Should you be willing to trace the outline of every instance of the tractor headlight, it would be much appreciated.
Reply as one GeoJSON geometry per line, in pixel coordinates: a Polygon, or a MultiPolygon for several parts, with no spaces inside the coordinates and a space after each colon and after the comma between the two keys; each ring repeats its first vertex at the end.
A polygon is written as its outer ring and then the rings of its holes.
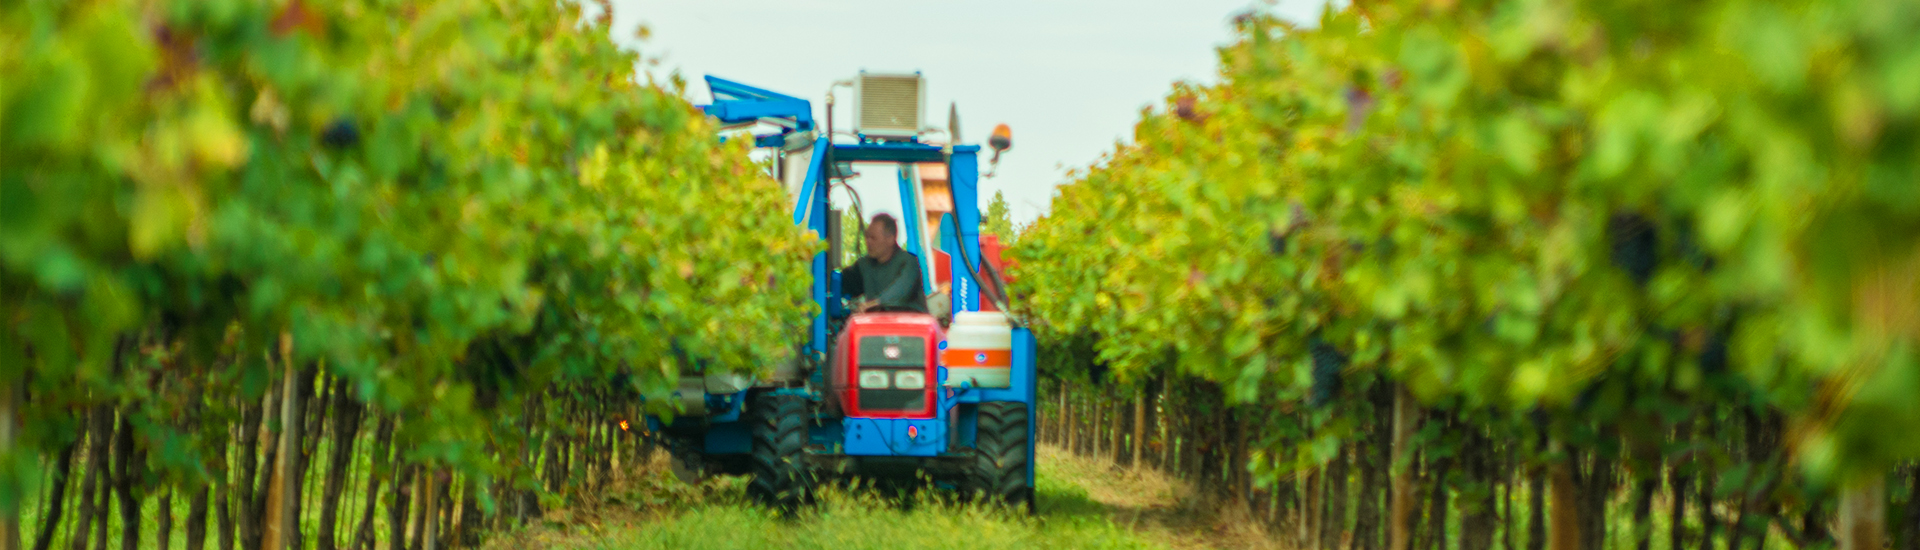
{"type": "Polygon", "coordinates": [[[889,388],[889,377],[887,372],[882,370],[864,370],[860,373],[859,380],[859,387],[863,389],[885,389],[889,388]]]}
{"type": "Polygon", "coordinates": [[[895,388],[907,390],[917,390],[926,388],[926,378],[923,372],[911,370],[903,370],[895,373],[893,381],[895,388]]]}

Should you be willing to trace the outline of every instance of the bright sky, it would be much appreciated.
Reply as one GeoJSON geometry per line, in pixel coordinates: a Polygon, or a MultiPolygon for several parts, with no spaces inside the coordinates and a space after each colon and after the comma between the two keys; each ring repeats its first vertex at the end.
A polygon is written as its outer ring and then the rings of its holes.
{"type": "MultiPolygon", "coordinates": [[[[710,74],[810,100],[823,121],[824,94],[832,81],[851,78],[861,69],[877,72],[923,72],[928,82],[929,125],[945,126],[948,103],[958,101],[964,142],[983,143],[995,124],[1006,123],[1013,129],[1014,147],[1002,159],[997,178],[981,180],[982,209],[997,189],[1006,193],[1015,223],[1025,223],[1045,212],[1067,169],[1086,166],[1130,134],[1141,109],[1160,100],[1175,81],[1214,82],[1217,48],[1231,40],[1230,19],[1256,7],[1299,22],[1315,21],[1325,0],[1104,0],[1097,1],[987,0],[942,3],[901,0],[615,0],[614,38],[661,64],[649,71],[662,80],[676,70],[688,81],[688,98],[700,104],[712,100],[701,77],[710,74]],[[635,26],[645,23],[652,35],[645,43],[633,38],[635,26]]],[[[891,170],[866,167],[854,185],[866,200],[869,215],[880,210],[899,212],[897,183],[891,170]]],[[[836,121],[849,121],[850,90],[837,90],[836,121]]]]}

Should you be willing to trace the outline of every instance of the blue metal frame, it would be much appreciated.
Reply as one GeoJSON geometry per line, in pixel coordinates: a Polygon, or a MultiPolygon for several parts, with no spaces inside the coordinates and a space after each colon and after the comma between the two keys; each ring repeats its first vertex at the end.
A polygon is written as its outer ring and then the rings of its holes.
{"type": "Polygon", "coordinates": [[[850,417],[842,421],[844,432],[844,454],[852,456],[899,456],[932,457],[946,453],[948,449],[946,423],[943,418],[926,419],[860,418],[850,417]],[[914,436],[909,436],[909,427],[914,430],[914,436]]]}
{"type": "Polygon", "coordinates": [[[703,452],[710,455],[743,454],[752,452],[752,445],[750,427],[747,422],[715,422],[708,427],[703,443],[703,452]]]}
{"type": "Polygon", "coordinates": [[[766,118],[791,119],[796,131],[807,131],[813,128],[814,122],[811,104],[806,100],[708,75],[705,79],[717,101],[700,107],[703,111],[727,124],[735,124],[757,122],[766,118]]]}
{"type": "Polygon", "coordinates": [[[966,255],[966,262],[957,257],[952,262],[954,312],[980,311],[979,284],[965,266],[970,265],[978,268],[983,260],[979,243],[980,212],[978,206],[978,146],[955,146],[950,161],[950,178],[955,198],[955,213],[958,217],[961,234],[957,236],[961,245],[961,253],[966,255]]]}
{"type": "MultiPolygon", "coordinates": [[[[918,143],[884,142],[865,142],[858,144],[834,144],[834,155],[836,162],[883,163],[902,163],[943,162],[948,160],[942,148],[918,143]]],[[[965,146],[977,152],[978,146],[965,146]]],[[[973,171],[977,174],[977,165],[973,171]]]]}
{"type": "MultiPolygon", "coordinates": [[[[827,227],[829,212],[829,186],[823,181],[826,169],[832,169],[827,163],[825,153],[831,145],[829,137],[817,138],[802,189],[801,200],[797,201],[794,220],[824,239],[828,232],[827,227]]],[[[839,302],[837,285],[829,285],[836,279],[829,269],[825,250],[815,255],[810,268],[814,283],[813,299],[820,308],[813,321],[811,348],[819,362],[823,362],[829,351],[830,339],[827,314],[831,311],[830,304],[839,302]]]]}
{"type": "MultiPolygon", "coordinates": [[[[904,211],[900,223],[906,226],[907,234],[907,251],[923,262],[927,259],[927,252],[922,250],[921,225],[925,222],[916,214],[922,211],[914,190],[916,183],[912,177],[910,165],[902,163],[897,170],[899,189],[904,211]]],[[[929,273],[922,277],[924,292],[931,293],[933,280],[929,273]]]]}
{"type": "Polygon", "coordinates": [[[792,217],[795,224],[802,225],[812,230],[817,224],[821,230],[820,234],[824,236],[826,205],[824,201],[826,194],[823,184],[825,153],[828,142],[827,138],[819,138],[816,142],[809,163],[808,171],[803,181],[800,195],[810,200],[796,201],[792,217]],[[821,216],[809,217],[813,213],[817,213],[821,216]],[[817,220],[822,223],[811,223],[817,220]]]}

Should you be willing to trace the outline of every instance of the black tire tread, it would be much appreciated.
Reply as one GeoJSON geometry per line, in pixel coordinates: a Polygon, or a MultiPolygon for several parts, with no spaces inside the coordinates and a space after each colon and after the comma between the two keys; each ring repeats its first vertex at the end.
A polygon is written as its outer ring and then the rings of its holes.
{"type": "Polygon", "coordinates": [[[992,501],[1023,509],[1030,513],[1034,512],[1033,489],[1028,482],[1027,473],[1030,441],[1028,408],[1025,404],[1014,402],[990,402],[981,404],[977,410],[976,461],[973,471],[970,490],[992,501]]]}
{"type": "Polygon", "coordinates": [[[767,394],[757,394],[750,404],[749,419],[751,423],[752,451],[750,458],[752,479],[746,492],[756,501],[785,513],[794,512],[810,498],[809,478],[803,457],[804,447],[808,440],[806,399],[799,396],[767,394]]]}

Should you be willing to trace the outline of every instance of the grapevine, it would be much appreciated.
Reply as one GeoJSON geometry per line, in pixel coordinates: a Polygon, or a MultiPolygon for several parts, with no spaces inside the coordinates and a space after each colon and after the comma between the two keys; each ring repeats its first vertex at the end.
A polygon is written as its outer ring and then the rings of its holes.
{"type": "MultiPolygon", "coordinates": [[[[794,342],[769,341],[766,335],[800,335],[810,313],[804,261],[824,247],[778,215],[786,194],[748,159],[745,146],[721,144],[700,112],[666,88],[632,77],[639,55],[612,44],[608,16],[585,20],[575,3],[506,4],[452,0],[408,3],[272,1],[268,2],[18,2],[0,9],[0,190],[0,285],[4,290],[0,387],[15,394],[23,430],[0,464],[0,511],[12,519],[45,479],[34,457],[71,454],[77,441],[95,442],[72,478],[142,455],[152,459],[115,491],[130,502],[179,493],[204,515],[211,487],[235,486],[237,497],[266,499],[265,480],[256,483],[255,430],[309,449],[323,439],[350,446],[363,426],[379,425],[381,476],[395,487],[414,476],[525,520],[535,496],[608,475],[604,465],[579,478],[551,453],[633,446],[614,421],[639,421],[640,394],[668,390],[681,373],[707,369],[762,373],[793,357],[794,342]],[[102,448],[114,430],[132,443],[102,448]],[[304,432],[283,423],[305,418],[304,432]]],[[[261,524],[243,520],[240,535],[254,548],[261,524]]],[[[295,472],[322,470],[316,457],[294,459],[295,472]]]]}
{"type": "MultiPolygon", "coordinates": [[[[1608,494],[1623,479],[1650,501],[1660,473],[1718,476],[1702,499],[1726,499],[1728,486],[1750,496],[1733,504],[1743,522],[1729,537],[1766,537],[1764,523],[1791,505],[1814,517],[1832,512],[1835,493],[1879,486],[1920,455],[1911,433],[1920,428],[1920,323],[1920,204],[1901,182],[1920,172],[1910,152],[1919,89],[1899,77],[1920,69],[1900,35],[1920,28],[1920,10],[1897,4],[1722,0],[1683,9],[1642,3],[1436,2],[1389,0],[1326,13],[1313,27],[1297,27],[1256,12],[1236,19],[1237,41],[1221,49],[1218,85],[1176,85],[1161,105],[1143,112],[1132,140],[1077,173],[1014,248],[1018,292],[1047,352],[1084,358],[1047,366],[1063,394],[1136,395],[1206,426],[1257,425],[1243,436],[1167,430],[1168,461],[1205,479],[1253,471],[1266,488],[1314,494],[1328,478],[1344,484],[1349,463],[1375,471],[1414,460],[1438,481],[1433,507],[1394,521],[1400,527],[1446,509],[1450,491],[1478,503],[1500,479],[1486,460],[1505,447],[1543,474],[1567,471],[1586,545],[1603,540],[1608,494]],[[1213,408],[1175,384],[1218,388],[1226,407],[1213,408]],[[1742,435],[1738,445],[1712,445],[1712,425],[1742,435]],[[1118,374],[1102,379],[1080,373],[1104,368],[1118,374]]],[[[1493,528],[1476,514],[1472,537],[1493,528]]]]}

